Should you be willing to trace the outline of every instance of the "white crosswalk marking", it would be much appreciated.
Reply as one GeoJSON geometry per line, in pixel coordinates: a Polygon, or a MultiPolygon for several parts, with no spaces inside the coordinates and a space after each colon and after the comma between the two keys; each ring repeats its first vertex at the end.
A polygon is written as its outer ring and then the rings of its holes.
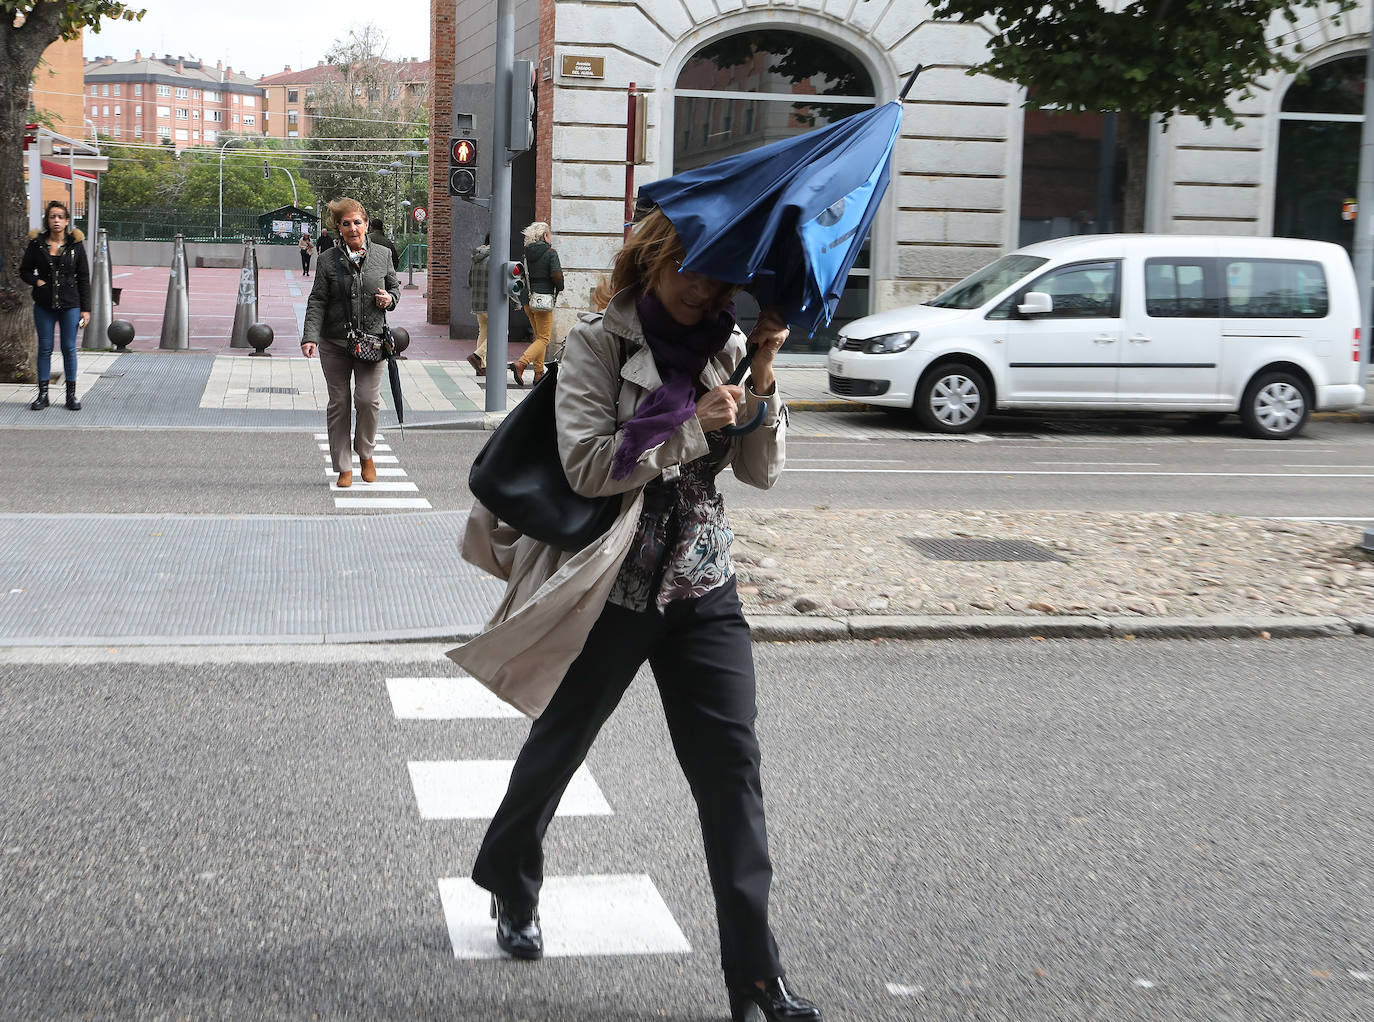
{"type": "MultiPolygon", "coordinates": [[[[355,480],[354,487],[365,492],[370,491],[377,492],[381,491],[396,492],[418,492],[418,487],[414,482],[399,481],[384,482],[380,481],[369,483],[359,480],[355,480]]],[[[330,485],[330,489],[335,492],[341,492],[336,481],[330,485]]]]}
{"type": "MultiPolygon", "coordinates": [[[[423,819],[489,819],[494,815],[508,785],[514,760],[462,760],[458,761],[411,761],[408,766],[419,812],[423,819]]],[[[556,811],[555,816],[612,815],[612,810],[584,763],[574,774],[556,811]]]]}
{"type": "MultiPolygon", "coordinates": [[[[540,894],[540,914],[544,929],[546,957],[692,953],[692,948],[648,874],[545,877],[540,894]]],[[[464,761],[412,761],[407,764],[419,813],[423,819],[490,819],[504,795],[514,761],[472,760],[464,761]]],[[[524,717],[474,679],[464,676],[385,678],[394,717],[419,721],[524,717]]],[[[489,894],[464,877],[438,879],[440,898],[456,959],[504,960],[505,956],[496,943],[489,894]]],[[[585,763],[574,775],[557,810],[557,816],[614,815],[585,763]]]]}
{"type": "Polygon", "coordinates": [[[353,497],[335,497],[335,505],[336,509],[376,509],[399,510],[416,510],[431,509],[433,505],[425,498],[353,497]]]}
{"type": "MultiPolygon", "coordinates": [[[[399,467],[393,466],[377,466],[377,473],[379,477],[405,477],[407,474],[405,470],[399,467]]],[[[326,467],[324,474],[330,478],[335,478],[336,474],[331,467],[326,467]]]]}
{"type": "Polygon", "coordinates": [[[437,678],[387,678],[386,683],[396,718],[419,720],[497,718],[522,718],[524,714],[499,698],[474,678],[437,678]]]}
{"type": "MultiPolygon", "coordinates": [[[[685,954],[693,950],[649,876],[643,874],[546,877],[540,893],[539,910],[544,933],[546,957],[646,954],[685,954]]],[[[446,878],[439,881],[440,894],[456,959],[499,959],[505,957],[497,945],[489,909],[489,894],[466,878],[446,878]]]]}
{"type": "MultiPolygon", "coordinates": [[[[398,464],[398,458],[393,455],[375,455],[373,460],[377,465],[388,464],[398,464]]],[[[355,452],[352,457],[352,464],[356,466],[360,465],[360,458],[355,452]]],[[[332,460],[329,454],[326,452],[323,457],[327,463],[332,460]]]]}

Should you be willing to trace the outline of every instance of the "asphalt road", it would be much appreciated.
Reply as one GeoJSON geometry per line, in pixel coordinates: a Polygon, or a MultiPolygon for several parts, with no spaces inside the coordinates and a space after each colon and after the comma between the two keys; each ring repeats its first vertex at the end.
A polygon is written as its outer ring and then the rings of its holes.
{"type": "MultiPolygon", "coordinates": [[[[1199,428],[1178,422],[1102,418],[997,420],[995,431],[968,438],[928,438],[883,415],[797,414],[789,446],[787,472],[767,494],[725,479],[722,486],[733,506],[1034,510],[1065,509],[1205,511],[1246,515],[1374,519],[1374,428],[1367,423],[1316,422],[1296,441],[1268,442],[1244,438],[1235,423],[1199,428]]],[[[319,515],[337,513],[324,459],[311,432],[72,430],[3,430],[10,486],[0,493],[0,511],[20,513],[83,512],[319,515]]],[[[410,431],[407,435],[385,431],[398,468],[435,510],[462,510],[471,505],[465,476],[486,435],[478,431],[410,431]]]]}
{"type": "MultiPolygon", "coordinates": [[[[1374,827],[1368,805],[1374,758],[1368,736],[1374,639],[1224,643],[1060,641],[790,645],[758,647],[764,780],[775,866],[774,923],[794,985],[823,1005],[828,1020],[1146,1020],[1248,1022],[1374,1018],[1374,827]]],[[[526,730],[522,720],[397,720],[384,679],[454,673],[431,647],[354,650],[46,651],[0,655],[0,1019],[226,1019],[691,1020],[723,1018],[713,916],[688,792],[674,763],[652,685],[641,678],[594,747],[588,764],[614,814],[554,820],[547,845],[549,874],[648,874],[692,949],[674,954],[551,958],[537,964],[455,959],[437,889],[440,878],[464,876],[484,826],[481,820],[421,820],[408,762],[512,758],[526,730]]]]}

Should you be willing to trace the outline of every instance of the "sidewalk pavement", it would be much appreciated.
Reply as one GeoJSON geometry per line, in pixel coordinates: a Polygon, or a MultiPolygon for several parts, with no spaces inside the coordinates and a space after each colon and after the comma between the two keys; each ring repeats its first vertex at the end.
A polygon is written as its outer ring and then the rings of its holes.
{"type": "MultiPolygon", "coordinates": [[[[292,644],[403,641],[459,642],[475,634],[501,597],[502,585],[463,562],[457,552],[467,512],[452,511],[358,516],[0,515],[0,647],[292,644]],[[326,571],[342,546],[352,551],[346,571],[326,571]]],[[[1350,530],[1311,522],[1301,527],[1302,557],[1265,558],[1266,531],[1259,529],[1242,545],[1269,574],[1263,587],[1308,592],[1311,572],[1324,570],[1339,599],[1321,590],[1300,607],[1257,599],[1242,606],[1147,594],[1134,610],[1047,605],[1042,600],[991,600],[955,594],[926,606],[895,601],[852,603],[833,566],[878,555],[873,570],[896,572],[890,589],[921,577],[952,591],[984,579],[967,574],[995,569],[963,566],[961,578],[913,553],[893,514],[869,516],[862,549],[854,551],[854,529],[828,515],[780,511],[789,521],[786,559],[807,581],[806,599],[780,599],[768,556],[772,519],[760,513],[739,515],[741,589],[756,640],[767,641],[869,638],[1374,635],[1374,616],[1361,616],[1374,592],[1374,562],[1351,550],[1350,530]]],[[[327,398],[317,363],[296,356],[307,284],[286,271],[263,271],[265,317],[276,317],[278,355],[259,359],[225,344],[238,270],[197,269],[192,273],[193,289],[219,274],[230,293],[223,309],[192,314],[192,351],[158,351],[153,297],[149,272],[115,280],[127,287],[115,317],[134,316],[140,336],[130,352],[79,352],[78,391],[85,408],[74,416],[57,406],[39,416],[28,410],[32,386],[0,385],[0,426],[43,429],[156,428],[319,431],[327,398]]],[[[449,340],[446,328],[423,324],[422,290],[407,292],[393,321],[411,328],[412,346],[402,365],[406,426],[488,429],[497,419],[484,411],[485,393],[465,360],[473,342],[449,340]]],[[[885,430],[909,436],[909,427],[874,423],[862,406],[829,396],[825,368],[814,360],[784,360],[777,371],[798,435],[856,436],[885,430]]],[[[1097,515],[1089,521],[1107,549],[1123,550],[1145,515],[1097,515]]],[[[946,535],[999,535],[977,510],[937,523],[946,535]]],[[[1066,578],[1063,563],[1024,566],[1020,583],[1054,589],[1066,578]]],[[[1145,578],[1157,573],[1150,543],[1135,544],[1133,554],[1114,563],[1145,578]]],[[[1237,521],[1223,516],[1190,516],[1199,531],[1237,521]]],[[[1072,547],[1086,526],[1065,520],[1060,541],[1072,547]]],[[[1373,407],[1335,416],[1374,421],[1373,407]]],[[[511,404],[527,392],[510,387],[511,404]]]]}

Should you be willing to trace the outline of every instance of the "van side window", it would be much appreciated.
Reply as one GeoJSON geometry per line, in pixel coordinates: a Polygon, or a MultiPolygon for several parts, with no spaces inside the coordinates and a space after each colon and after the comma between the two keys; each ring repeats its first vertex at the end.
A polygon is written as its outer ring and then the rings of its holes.
{"type": "Polygon", "coordinates": [[[1235,318],[1323,318],[1328,314],[1329,306],[1327,286],[1322,266],[1317,262],[1271,259],[1231,260],[1222,259],[1224,281],[1224,316],[1235,318]]]}
{"type": "Polygon", "coordinates": [[[1157,318],[1216,318],[1218,303],[1214,297],[1215,288],[1209,289],[1208,280],[1212,259],[1147,259],[1145,265],[1146,316],[1157,318]]]}
{"type": "Polygon", "coordinates": [[[1079,318],[1118,318],[1120,314],[1119,264],[1115,261],[1079,263],[1061,267],[1021,287],[1008,299],[1000,304],[987,318],[992,319],[1019,318],[1015,310],[1028,291],[1047,292],[1053,300],[1053,312],[1036,316],[1036,320],[1079,318]]]}

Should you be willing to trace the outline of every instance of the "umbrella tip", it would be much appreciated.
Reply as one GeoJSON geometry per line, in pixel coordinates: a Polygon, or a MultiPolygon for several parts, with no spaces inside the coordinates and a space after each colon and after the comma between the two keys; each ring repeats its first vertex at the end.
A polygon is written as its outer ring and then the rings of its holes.
{"type": "Polygon", "coordinates": [[[924,68],[924,66],[918,63],[910,74],[900,92],[898,98],[899,101],[904,101],[917,78],[924,68]]]}

